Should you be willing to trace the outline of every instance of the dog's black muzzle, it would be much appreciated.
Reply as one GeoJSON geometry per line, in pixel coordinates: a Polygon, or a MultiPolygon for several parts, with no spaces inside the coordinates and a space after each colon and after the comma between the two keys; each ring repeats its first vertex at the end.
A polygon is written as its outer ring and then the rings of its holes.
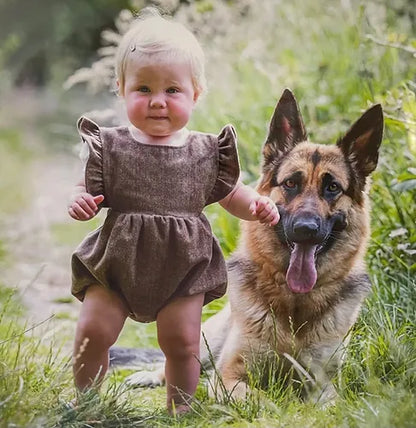
{"type": "Polygon", "coordinates": [[[322,220],[319,216],[306,212],[301,212],[290,218],[286,230],[286,234],[289,241],[299,243],[307,242],[315,244],[318,244],[325,239],[325,232],[322,220]]]}
{"type": "Polygon", "coordinates": [[[290,245],[294,243],[298,243],[323,246],[328,247],[335,236],[334,232],[339,232],[345,229],[346,225],[346,218],[344,213],[338,212],[326,218],[320,216],[309,211],[299,211],[294,213],[290,213],[282,206],[278,206],[280,216],[280,220],[276,227],[278,236],[281,242],[290,245]]]}

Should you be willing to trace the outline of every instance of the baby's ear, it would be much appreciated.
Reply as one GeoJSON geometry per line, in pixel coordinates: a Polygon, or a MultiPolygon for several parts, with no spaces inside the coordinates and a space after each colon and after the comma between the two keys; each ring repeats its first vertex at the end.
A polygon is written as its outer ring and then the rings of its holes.
{"type": "Polygon", "coordinates": [[[117,91],[117,95],[119,96],[123,96],[124,94],[124,92],[123,94],[120,88],[120,82],[118,78],[116,81],[117,91]]]}
{"type": "Polygon", "coordinates": [[[194,92],[193,100],[195,104],[197,102],[201,93],[201,91],[195,89],[194,92]]]}

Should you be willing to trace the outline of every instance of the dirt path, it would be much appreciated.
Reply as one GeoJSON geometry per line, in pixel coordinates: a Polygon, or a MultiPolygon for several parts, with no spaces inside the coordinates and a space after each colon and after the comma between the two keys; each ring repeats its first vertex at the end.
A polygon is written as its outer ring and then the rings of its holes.
{"type": "Polygon", "coordinates": [[[68,246],[58,245],[50,228],[55,224],[60,224],[71,221],[66,212],[66,202],[76,175],[77,159],[66,154],[55,154],[50,157],[34,162],[28,174],[32,188],[32,199],[27,208],[17,215],[6,219],[6,240],[9,244],[8,250],[12,261],[4,279],[6,284],[13,287],[17,287],[27,310],[27,317],[30,324],[35,324],[46,320],[50,317],[71,322],[75,319],[79,309],[79,304],[74,299],[70,300],[70,275],[69,264],[72,248],[68,246]]]}

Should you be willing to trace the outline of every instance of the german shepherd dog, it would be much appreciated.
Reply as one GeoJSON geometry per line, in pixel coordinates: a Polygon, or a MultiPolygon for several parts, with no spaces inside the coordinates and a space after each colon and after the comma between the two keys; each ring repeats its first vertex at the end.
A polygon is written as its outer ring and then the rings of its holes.
{"type": "MultiPolygon", "coordinates": [[[[315,386],[313,395],[324,403],[337,396],[331,380],[341,363],[350,331],[358,316],[363,300],[371,290],[364,259],[369,232],[368,176],[376,168],[383,129],[383,116],[381,106],[375,105],[365,112],[335,145],[322,145],[309,142],[297,103],[291,91],[286,89],[281,96],[270,123],[269,133],[263,147],[262,173],[257,189],[260,194],[269,196],[277,204],[281,217],[280,221],[274,228],[255,222],[243,222],[239,246],[228,262],[229,282],[228,291],[229,305],[204,323],[201,344],[201,362],[205,364],[211,354],[215,362],[217,376],[213,386],[221,384],[221,392],[236,398],[243,398],[247,392],[248,372],[270,355],[276,355],[279,363],[273,375],[282,376],[288,369],[296,377],[302,377],[315,386]]],[[[152,372],[139,372],[129,377],[129,384],[152,385],[161,384],[164,380],[163,369],[152,372]]]]}

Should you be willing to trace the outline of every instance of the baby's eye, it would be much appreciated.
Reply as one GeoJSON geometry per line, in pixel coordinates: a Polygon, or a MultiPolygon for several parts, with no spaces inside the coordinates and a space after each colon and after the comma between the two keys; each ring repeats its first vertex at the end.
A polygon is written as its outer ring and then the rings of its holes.
{"type": "Polygon", "coordinates": [[[137,90],[138,90],[138,92],[146,93],[150,92],[150,88],[146,86],[139,86],[137,90]]]}
{"type": "Polygon", "coordinates": [[[175,87],[171,87],[167,89],[166,92],[170,94],[178,93],[179,91],[179,89],[175,87]]]}

